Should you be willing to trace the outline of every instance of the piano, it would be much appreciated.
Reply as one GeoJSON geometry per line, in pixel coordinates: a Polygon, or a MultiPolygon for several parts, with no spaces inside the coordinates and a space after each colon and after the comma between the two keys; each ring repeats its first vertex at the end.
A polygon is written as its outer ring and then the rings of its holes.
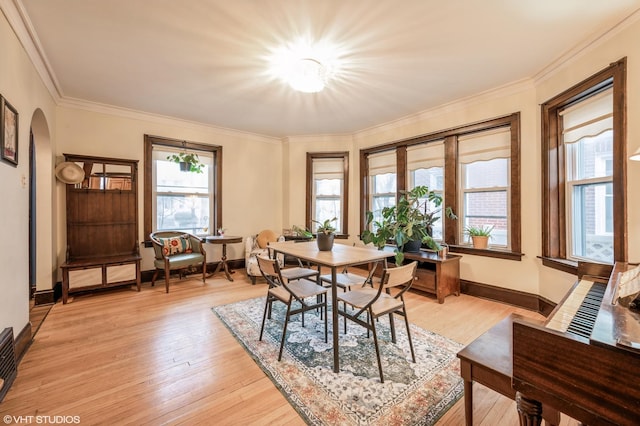
{"type": "Polygon", "coordinates": [[[513,366],[512,385],[516,392],[516,400],[521,425],[539,425],[541,421],[541,405],[546,404],[586,425],[640,425],[640,312],[629,308],[633,296],[622,299],[618,298],[620,279],[624,272],[634,270],[635,266],[617,262],[608,277],[603,278],[586,274],[582,276],[544,322],[536,322],[522,318],[513,320],[513,366]]]}

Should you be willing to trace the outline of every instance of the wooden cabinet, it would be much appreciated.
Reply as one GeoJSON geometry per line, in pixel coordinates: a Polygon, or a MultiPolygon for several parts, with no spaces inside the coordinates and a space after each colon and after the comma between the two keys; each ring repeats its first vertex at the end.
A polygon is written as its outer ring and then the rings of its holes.
{"type": "Polygon", "coordinates": [[[440,257],[434,252],[421,250],[420,252],[414,253],[404,253],[406,263],[407,260],[418,260],[417,279],[413,284],[412,288],[430,293],[435,294],[439,303],[444,303],[445,297],[451,294],[460,295],[460,282],[459,263],[461,256],[452,254],[448,254],[444,257],[440,257]]]}
{"type": "Polygon", "coordinates": [[[66,262],[61,266],[63,278],[63,303],[67,302],[68,294],[75,291],[82,291],[118,285],[133,284],[140,290],[140,256],[137,236],[138,228],[137,166],[137,160],[129,160],[65,154],[65,161],[74,162],[84,170],[84,180],[77,184],[66,184],[67,244],[66,262]]]}

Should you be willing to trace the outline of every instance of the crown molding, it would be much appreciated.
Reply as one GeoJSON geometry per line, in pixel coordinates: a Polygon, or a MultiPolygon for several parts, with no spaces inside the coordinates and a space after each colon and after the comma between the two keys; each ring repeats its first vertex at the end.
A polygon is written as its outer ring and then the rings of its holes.
{"type": "Polygon", "coordinates": [[[393,129],[422,123],[426,120],[437,117],[450,112],[468,109],[473,106],[522,92],[534,88],[533,79],[526,78],[478,93],[443,104],[391,121],[355,132],[353,133],[359,138],[369,136],[388,131],[393,129]]]}
{"type": "Polygon", "coordinates": [[[270,136],[248,132],[240,130],[222,127],[204,123],[136,110],[105,104],[87,101],[75,98],[65,97],[59,101],[58,106],[60,107],[125,118],[134,120],[151,122],[164,125],[179,126],[192,129],[199,128],[203,131],[213,131],[224,136],[235,137],[241,135],[257,141],[264,142],[281,144],[283,139],[270,136]]]}
{"type": "Polygon", "coordinates": [[[603,32],[599,32],[567,51],[555,60],[543,68],[532,77],[535,85],[539,84],[550,78],[558,72],[572,64],[578,59],[589,53],[592,50],[621,33],[640,19],[640,7],[614,26],[607,29],[603,32]]]}
{"type": "Polygon", "coordinates": [[[22,3],[21,0],[0,0],[0,7],[10,25],[45,86],[56,103],[58,103],[63,96],[61,88],[46,56],[37,35],[22,3]]]}

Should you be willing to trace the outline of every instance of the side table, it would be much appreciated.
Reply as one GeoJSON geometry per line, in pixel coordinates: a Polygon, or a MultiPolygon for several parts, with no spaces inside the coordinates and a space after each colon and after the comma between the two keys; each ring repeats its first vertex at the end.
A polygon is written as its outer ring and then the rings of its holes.
{"type": "Polygon", "coordinates": [[[222,244],[222,255],[221,260],[218,264],[214,272],[207,276],[208,278],[223,270],[226,276],[229,281],[233,281],[231,274],[235,272],[230,269],[227,262],[227,257],[226,248],[227,244],[240,243],[243,241],[243,237],[237,236],[221,236],[208,236],[204,237],[205,243],[210,244],[222,244]]]}

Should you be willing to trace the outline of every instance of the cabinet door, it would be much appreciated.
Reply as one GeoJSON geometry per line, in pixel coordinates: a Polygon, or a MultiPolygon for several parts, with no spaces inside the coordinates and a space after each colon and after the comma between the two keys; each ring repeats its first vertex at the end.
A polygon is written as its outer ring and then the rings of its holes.
{"type": "Polygon", "coordinates": [[[69,270],[69,288],[72,289],[91,286],[95,286],[102,285],[102,267],[92,267],[90,268],[69,270]]]}
{"type": "Polygon", "coordinates": [[[107,266],[106,273],[107,284],[128,281],[132,281],[136,280],[136,264],[123,264],[121,265],[111,265],[107,266]]]}

